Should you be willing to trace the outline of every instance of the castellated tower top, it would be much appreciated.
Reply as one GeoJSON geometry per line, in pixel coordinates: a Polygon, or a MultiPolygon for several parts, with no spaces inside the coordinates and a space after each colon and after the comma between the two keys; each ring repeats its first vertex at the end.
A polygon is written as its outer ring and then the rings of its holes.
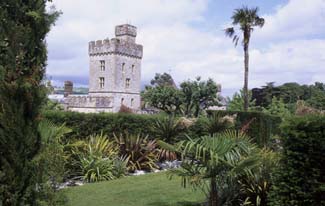
{"type": "Polygon", "coordinates": [[[123,55],[127,56],[141,59],[143,54],[143,46],[135,43],[135,39],[137,34],[137,29],[135,26],[127,24],[122,24],[124,25],[119,25],[115,27],[115,38],[102,40],[93,41],[89,42],[89,56],[103,55],[114,54],[123,55]]]}
{"type": "Polygon", "coordinates": [[[115,27],[115,34],[117,37],[122,36],[129,36],[136,37],[137,33],[137,28],[135,26],[128,24],[122,24],[124,25],[119,25],[115,27]]]}
{"type": "Polygon", "coordinates": [[[124,25],[119,25],[115,27],[115,34],[117,38],[123,40],[135,43],[135,38],[137,34],[137,28],[134,26],[127,24],[122,24],[124,25]]]}

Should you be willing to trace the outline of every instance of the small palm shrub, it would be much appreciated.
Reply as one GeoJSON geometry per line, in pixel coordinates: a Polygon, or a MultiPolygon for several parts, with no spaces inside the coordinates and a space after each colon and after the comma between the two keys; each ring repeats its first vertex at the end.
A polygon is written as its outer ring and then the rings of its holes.
{"type": "MultiPolygon", "coordinates": [[[[225,198],[225,185],[224,180],[227,179],[231,180],[244,171],[252,167],[256,164],[256,158],[253,154],[256,147],[245,134],[233,131],[227,131],[215,134],[212,136],[205,136],[194,139],[188,138],[188,140],[181,141],[177,146],[177,150],[182,154],[182,161],[181,168],[176,170],[172,170],[171,175],[175,174],[181,177],[183,186],[191,185],[195,188],[200,188],[206,192],[209,206],[230,205],[232,204],[234,200],[225,198]]],[[[227,188],[228,190],[234,188],[235,187],[227,188]]]]}
{"type": "Polygon", "coordinates": [[[206,123],[206,129],[209,133],[211,135],[225,131],[227,129],[231,128],[234,124],[236,116],[234,115],[230,116],[215,112],[210,115],[206,123]]]}
{"type": "Polygon", "coordinates": [[[136,170],[145,170],[149,171],[157,168],[156,162],[158,161],[157,149],[157,145],[155,140],[149,140],[147,136],[142,136],[139,134],[137,135],[122,134],[118,135],[114,135],[116,145],[119,150],[119,156],[127,157],[128,163],[128,168],[130,172],[134,172],[136,170]]]}
{"type": "Polygon", "coordinates": [[[77,163],[80,168],[81,176],[83,180],[83,181],[90,182],[94,182],[114,179],[113,171],[114,169],[113,161],[112,160],[108,158],[104,158],[96,156],[90,155],[84,155],[86,156],[81,156],[78,163],[77,163]]]}
{"type": "Polygon", "coordinates": [[[87,182],[94,182],[106,180],[111,180],[120,177],[125,176],[127,171],[127,159],[118,157],[118,148],[116,148],[114,142],[109,140],[106,135],[103,135],[102,133],[98,135],[91,135],[87,141],[79,141],[74,143],[72,147],[72,159],[75,170],[77,177],[87,182]]]}
{"type": "Polygon", "coordinates": [[[164,141],[168,143],[172,143],[177,141],[185,130],[183,122],[179,120],[172,116],[168,116],[161,119],[157,119],[152,127],[153,132],[157,138],[164,141]]]}

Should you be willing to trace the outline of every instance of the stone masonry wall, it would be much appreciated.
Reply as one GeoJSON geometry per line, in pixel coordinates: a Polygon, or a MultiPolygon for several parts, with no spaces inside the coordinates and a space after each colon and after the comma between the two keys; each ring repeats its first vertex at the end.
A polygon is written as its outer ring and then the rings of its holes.
{"type": "MultiPolygon", "coordinates": [[[[111,102],[109,106],[107,106],[108,110],[113,112],[117,112],[122,104],[134,110],[140,110],[141,62],[143,51],[143,46],[135,43],[136,31],[136,27],[127,24],[116,26],[115,30],[116,38],[89,42],[89,97],[109,97],[111,102]],[[104,78],[104,87],[100,88],[100,77],[104,78]],[[105,61],[105,69],[101,70],[101,61],[105,61]]],[[[93,110],[88,108],[97,108],[88,101],[84,101],[80,99],[72,97],[68,101],[70,110],[88,112],[94,111],[93,110]]],[[[104,107],[100,108],[102,112],[104,107]]]]}

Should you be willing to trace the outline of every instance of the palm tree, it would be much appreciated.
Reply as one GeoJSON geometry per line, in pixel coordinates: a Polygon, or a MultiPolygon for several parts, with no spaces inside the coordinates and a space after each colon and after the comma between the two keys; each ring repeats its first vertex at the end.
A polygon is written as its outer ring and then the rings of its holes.
{"type": "Polygon", "coordinates": [[[210,188],[206,194],[208,198],[208,206],[221,206],[220,191],[217,190],[223,185],[218,185],[218,180],[222,179],[223,180],[233,176],[233,174],[238,174],[250,168],[256,164],[256,160],[255,156],[252,156],[255,146],[251,143],[249,138],[243,133],[228,130],[224,132],[216,134],[212,136],[204,136],[197,139],[192,139],[190,138],[179,143],[177,149],[182,155],[182,162],[181,169],[171,171],[171,174],[175,174],[181,177],[184,188],[188,183],[195,187],[210,188]]]}
{"type": "Polygon", "coordinates": [[[244,78],[244,89],[243,87],[244,95],[244,111],[248,110],[249,103],[248,96],[248,82],[249,60],[249,44],[251,36],[252,31],[253,33],[254,27],[263,27],[264,23],[264,18],[259,17],[257,13],[258,13],[258,7],[250,9],[247,7],[242,7],[244,8],[236,9],[231,18],[232,20],[232,24],[234,27],[230,27],[226,29],[225,30],[225,34],[231,38],[232,38],[234,43],[236,47],[240,38],[236,33],[235,29],[235,26],[239,25],[239,29],[243,34],[243,38],[242,42],[244,50],[244,63],[245,67],[244,78]]]}

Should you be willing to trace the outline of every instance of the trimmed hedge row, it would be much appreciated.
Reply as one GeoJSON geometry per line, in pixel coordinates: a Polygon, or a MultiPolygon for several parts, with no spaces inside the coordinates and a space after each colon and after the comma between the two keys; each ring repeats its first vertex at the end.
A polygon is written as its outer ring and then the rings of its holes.
{"type": "Polygon", "coordinates": [[[241,129],[244,125],[249,124],[248,128],[247,129],[247,134],[260,146],[266,146],[270,142],[272,135],[278,134],[280,133],[279,128],[281,121],[282,121],[280,117],[263,113],[261,112],[249,112],[237,111],[239,112],[233,111],[208,111],[208,115],[212,115],[214,113],[218,113],[222,115],[222,116],[227,115],[236,115],[236,121],[235,125],[236,129],[241,129]]]}
{"type": "Polygon", "coordinates": [[[72,129],[72,133],[69,134],[69,138],[74,139],[83,139],[87,137],[92,134],[102,132],[109,135],[115,133],[117,134],[126,132],[130,134],[139,134],[137,133],[145,134],[150,136],[154,136],[152,129],[152,127],[156,120],[163,117],[160,115],[140,115],[136,114],[114,113],[98,113],[100,114],[90,113],[86,114],[86,113],[69,112],[59,111],[47,111],[42,115],[47,119],[56,124],[61,124],[65,123],[66,126],[72,129]]]}
{"type": "MultiPolygon", "coordinates": [[[[47,111],[42,115],[47,119],[56,124],[61,124],[65,123],[67,127],[72,128],[72,133],[69,134],[69,138],[74,139],[83,139],[92,134],[102,132],[109,135],[115,133],[117,134],[126,132],[130,134],[137,134],[139,133],[148,135],[151,137],[155,138],[156,132],[152,129],[157,120],[164,118],[164,115],[142,115],[136,114],[114,113],[109,113],[89,114],[73,112],[55,111],[47,111]]],[[[254,119],[248,128],[248,133],[252,138],[256,140],[256,143],[262,146],[268,143],[272,134],[275,134],[278,130],[277,128],[281,121],[282,120],[278,117],[256,112],[239,112],[217,111],[218,112],[224,115],[228,115],[237,114],[236,123],[236,127],[240,128],[245,124],[253,119],[254,119]]],[[[206,130],[206,125],[207,117],[200,117],[186,132],[190,137],[195,137],[209,134],[206,130]]],[[[209,111],[209,115],[216,111],[209,111]]]]}
{"type": "Polygon", "coordinates": [[[306,117],[296,117],[286,121],[282,129],[283,131],[283,136],[281,140],[283,148],[281,160],[279,169],[276,170],[273,186],[271,193],[271,206],[318,206],[325,205],[325,160],[324,156],[325,152],[325,116],[308,116],[306,117]]]}

